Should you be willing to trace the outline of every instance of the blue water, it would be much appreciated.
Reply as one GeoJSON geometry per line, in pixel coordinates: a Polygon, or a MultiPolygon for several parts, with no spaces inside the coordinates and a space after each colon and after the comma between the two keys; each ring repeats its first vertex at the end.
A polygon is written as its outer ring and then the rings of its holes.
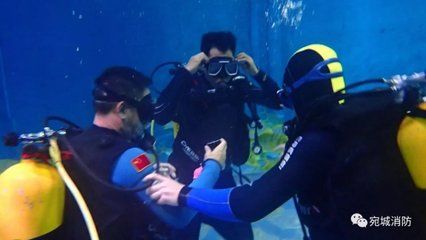
{"type": "MultiPolygon", "coordinates": [[[[303,0],[250,0],[191,0],[135,1],[79,0],[69,1],[1,0],[0,5],[0,134],[10,131],[25,132],[41,130],[43,118],[48,115],[60,115],[84,126],[90,124],[92,116],[91,93],[93,79],[108,65],[126,65],[134,67],[147,74],[159,63],[171,60],[186,62],[192,54],[199,53],[199,43],[202,33],[215,30],[231,30],[237,37],[237,51],[244,51],[251,55],[259,66],[280,82],[286,62],[293,52],[304,45],[312,43],[322,43],[330,46],[336,50],[344,66],[346,81],[350,83],[372,77],[386,77],[395,74],[424,70],[426,66],[426,29],[424,15],[426,4],[423,0],[400,1],[396,0],[355,0],[351,1],[331,0],[327,1],[303,0]]],[[[261,227],[256,233],[257,239],[291,239],[301,237],[290,205],[283,213],[261,227]]],[[[0,158],[17,157],[18,149],[0,147],[0,158]]],[[[164,85],[168,77],[164,72],[158,76],[156,84],[164,85]]],[[[262,118],[269,119],[271,112],[261,111],[262,118]]],[[[287,111],[278,116],[285,118],[289,116],[287,111]]],[[[207,239],[213,239],[208,230],[205,235],[207,239]]]]}

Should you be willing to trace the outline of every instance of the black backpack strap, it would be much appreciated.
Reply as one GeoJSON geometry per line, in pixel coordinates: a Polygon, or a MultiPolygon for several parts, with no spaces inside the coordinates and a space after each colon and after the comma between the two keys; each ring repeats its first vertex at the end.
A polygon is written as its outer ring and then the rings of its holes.
{"type": "Polygon", "coordinates": [[[407,113],[408,116],[423,118],[426,118],[426,110],[419,108],[421,107],[417,107],[407,113]]]}
{"type": "Polygon", "coordinates": [[[261,154],[262,152],[262,147],[259,141],[258,130],[258,129],[262,129],[263,127],[262,123],[260,122],[260,118],[257,112],[257,107],[255,103],[251,102],[247,102],[248,107],[251,113],[251,118],[249,122],[250,123],[250,127],[254,128],[254,140],[252,148],[253,153],[257,155],[261,154]]]}

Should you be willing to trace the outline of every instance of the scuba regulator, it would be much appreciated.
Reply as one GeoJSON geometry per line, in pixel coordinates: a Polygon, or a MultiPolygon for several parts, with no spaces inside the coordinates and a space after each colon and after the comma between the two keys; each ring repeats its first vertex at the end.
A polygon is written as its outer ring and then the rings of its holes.
{"type": "MultiPolygon", "coordinates": [[[[92,178],[103,185],[114,190],[126,192],[137,192],[145,190],[148,186],[133,188],[128,188],[118,187],[105,181],[91,171],[81,159],[78,154],[74,149],[67,138],[68,137],[76,135],[82,132],[82,129],[75,124],[63,118],[55,116],[48,116],[45,121],[45,126],[43,131],[35,133],[25,133],[19,135],[15,133],[9,133],[3,138],[5,146],[16,146],[19,144],[24,144],[23,151],[23,156],[42,157],[45,159],[49,158],[48,154],[49,140],[51,138],[58,138],[60,145],[64,145],[66,150],[61,151],[62,157],[68,159],[73,158],[80,167],[92,178]],[[56,130],[51,129],[48,125],[50,121],[59,121],[67,124],[68,128],[56,130]]],[[[150,152],[154,155],[157,167],[159,163],[158,155],[154,147],[155,139],[147,130],[144,130],[143,138],[135,140],[135,143],[139,145],[143,149],[150,152]]]]}
{"type": "MultiPolygon", "coordinates": [[[[0,207],[2,213],[0,219],[0,237],[7,239],[30,239],[42,236],[51,232],[57,228],[62,224],[65,201],[65,184],[74,197],[83,214],[91,239],[95,240],[99,239],[94,222],[86,203],[78,189],[66,171],[62,163],[62,159],[71,159],[71,154],[67,151],[61,151],[58,145],[57,138],[66,135],[68,131],[63,129],[55,131],[47,126],[41,132],[24,134],[9,133],[4,138],[5,145],[10,146],[16,146],[20,143],[25,144],[23,148],[22,159],[19,163],[13,165],[0,175],[1,202],[0,207]],[[30,209],[27,204],[31,205],[30,209]]],[[[61,120],[69,126],[69,133],[78,132],[78,126],[66,120],[52,116],[50,120],[61,120]]]]}
{"type": "MultiPolygon", "coordinates": [[[[8,208],[0,211],[8,214],[0,214],[0,238],[13,239],[17,238],[28,239],[44,235],[58,228],[62,223],[64,207],[65,190],[64,182],[76,200],[85,220],[91,239],[99,239],[94,221],[82,195],[62,164],[62,159],[66,160],[73,159],[81,169],[91,178],[106,187],[120,192],[139,192],[145,190],[150,184],[129,188],[119,187],[108,182],[100,177],[87,166],[74,149],[67,138],[77,135],[83,131],[75,124],[61,117],[50,116],[45,119],[43,131],[23,134],[9,133],[3,139],[5,146],[16,146],[23,143],[22,158],[21,162],[10,167],[0,175],[0,199],[0,207],[8,208]],[[55,131],[48,125],[52,121],[58,121],[64,123],[68,126],[55,131]],[[33,201],[33,208],[27,209],[28,201],[33,201]],[[20,223],[13,225],[17,227],[10,227],[7,223],[20,223]],[[39,199],[43,201],[38,203],[39,199]]],[[[135,142],[145,149],[153,153],[157,166],[156,171],[160,171],[157,153],[154,148],[155,139],[145,130],[144,137],[135,142]]]]}

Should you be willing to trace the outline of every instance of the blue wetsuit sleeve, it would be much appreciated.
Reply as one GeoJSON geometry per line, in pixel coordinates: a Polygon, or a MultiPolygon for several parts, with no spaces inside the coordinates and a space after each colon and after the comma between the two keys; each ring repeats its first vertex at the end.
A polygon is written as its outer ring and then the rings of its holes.
{"type": "Polygon", "coordinates": [[[333,162],[335,149],[334,138],[331,134],[320,131],[315,131],[303,135],[297,138],[294,142],[290,142],[291,146],[276,165],[261,177],[250,185],[245,185],[229,189],[193,189],[185,188],[181,191],[179,203],[194,209],[206,215],[224,220],[231,221],[237,220],[251,222],[259,220],[281,205],[289,199],[295,194],[316,189],[313,186],[324,181],[325,177],[333,162]]]}
{"type": "MultiPolygon", "coordinates": [[[[122,154],[119,157],[113,170],[111,179],[114,184],[124,187],[142,187],[144,184],[141,180],[147,175],[154,171],[154,163],[144,161],[145,152],[138,148],[132,148],[127,150],[122,154]],[[147,166],[142,165],[147,163],[147,166]]],[[[165,223],[175,228],[184,228],[192,219],[196,213],[195,211],[188,208],[165,206],[161,206],[154,203],[144,191],[136,192],[137,197],[146,205],[165,223]]],[[[220,171],[220,167],[217,162],[207,160],[202,173],[190,186],[192,187],[209,188],[213,187],[219,177],[220,171]]]]}
{"type": "Polygon", "coordinates": [[[154,170],[154,163],[149,158],[146,152],[139,148],[131,148],[122,153],[118,158],[113,169],[111,177],[111,182],[119,186],[130,188],[131,187],[135,187],[136,183],[142,179],[146,175],[150,173],[154,170]]]}
{"type": "Polygon", "coordinates": [[[230,206],[230,196],[233,188],[221,189],[208,189],[192,188],[186,195],[184,205],[189,207],[211,217],[228,221],[241,221],[235,217],[230,206]]]}
{"type": "MultiPolygon", "coordinates": [[[[143,192],[138,192],[139,198],[144,201],[147,206],[163,221],[169,225],[175,228],[182,228],[188,225],[197,213],[195,210],[188,208],[184,207],[180,207],[164,206],[158,205],[151,201],[151,200],[144,190],[143,192]]],[[[202,172],[198,178],[196,179],[189,185],[190,187],[206,189],[213,187],[219,177],[221,169],[219,164],[212,160],[207,160],[202,172]]]]}
{"type": "Polygon", "coordinates": [[[213,188],[214,185],[219,177],[221,169],[221,167],[218,162],[214,161],[216,160],[211,160],[207,159],[204,164],[204,167],[199,177],[192,182],[189,186],[189,187],[196,188],[213,188]]]}

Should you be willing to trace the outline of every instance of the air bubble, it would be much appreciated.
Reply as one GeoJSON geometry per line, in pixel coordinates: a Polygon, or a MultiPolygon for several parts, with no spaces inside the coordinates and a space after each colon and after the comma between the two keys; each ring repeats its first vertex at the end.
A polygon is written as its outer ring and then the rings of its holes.
{"type": "Polygon", "coordinates": [[[276,28],[284,24],[285,25],[297,29],[302,19],[303,13],[305,9],[305,5],[304,5],[302,0],[286,0],[285,2],[282,0],[274,0],[272,6],[265,12],[265,16],[271,28],[276,28]]]}

